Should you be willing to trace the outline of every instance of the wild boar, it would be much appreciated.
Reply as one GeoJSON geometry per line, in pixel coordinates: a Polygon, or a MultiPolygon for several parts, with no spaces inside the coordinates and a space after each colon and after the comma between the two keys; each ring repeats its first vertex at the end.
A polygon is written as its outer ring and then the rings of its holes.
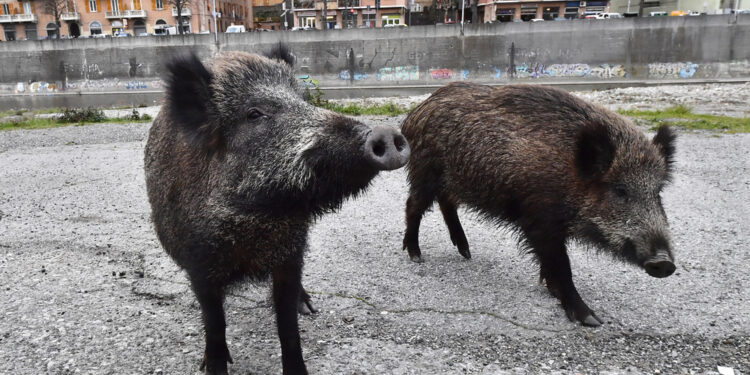
{"type": "Polygon", "coordinates": [[[303,359],[297,320],[298,308],[313,310],[300,281],[310,224],[320,215],[338,208],[344,199],[361,193],[379,171],[399,168],[408,161],[409,147],[403,136],[394,128],[383,126],[371,128],[358,121],[311,105],[303,100],[291,67],[293,56],[281,46],[267,57],[239,52],[225,53],[206,66],[194,55],[174,59],[166,65],[166,101],[150,130],[145,152],[146,183],[155,229],[162,246],[175,262],[185,270],[201,308],[205,330],[205,353],[201,368],[208,374],[225,374],[232,360],[226,344],[223,303],[227,286],[248,279],[272,279],[272,295],[281,347],[284,374],[305,374],[306,368],[303,359]]]}
{"type": "Polygon", "coordinates": [[[422,262],[418,239],[419,225],[424,212],[437,200],[454,245],[465,258],[471,258],[469,245],[457,214],[457,206],[464,205],[491,222],[509,226],[519,233],[522,247],[534,255],[540,266],[540,281],[545,281],[549,291],[559,299],[569,319],[593,327],[603,323],[585,303],[574,286],[566,245],[568,240],[575,240],[609,252],[616,257],[642,268],[653,277],[667,277],[675,271],[667,219],[659,194],[668,183],[675,150],[675,134],[666,126],[661,126],[652,140],[625,118],[554,88],[524,85],[512,85],[493,88],[476,84],[454,83],[440,89],[411,112],[403,122],[402,132],[411,146],[412,154],[407,168],[410,194],[406,204],[406,228],[403,244],[413,262],[422,262]]]}

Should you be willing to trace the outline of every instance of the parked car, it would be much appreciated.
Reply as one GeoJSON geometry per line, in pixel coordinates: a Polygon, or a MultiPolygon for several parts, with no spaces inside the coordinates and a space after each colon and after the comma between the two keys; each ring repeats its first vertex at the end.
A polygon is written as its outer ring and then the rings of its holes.
{"type": "Polygon", "coordinates": [[[684,16],[687,14],[684,11],[676,10],[669,12],[669,16],[684,16]]]}
{"type": "Polygon", "coordinates": [[[650,12],[649,15],[653,17],[656,16],[667,16],[668,14],[667,12],[661,11],[656,11],[654,12],[650,12]]]}
{"type": "Polygon", "coordinates": [[[589,14],[584,16],[584,19],[595,19],[597,18],[597,14],[589,14]]]}
{"type": "Polygon", "coordinates": [[[404,24],[387,24],[382,27],[387,28],[405,28],[408,26],[404,24]]]}
{"type": "Polygon", "coordinates": [[[542,18],[535,18],[530,20],[532,22],[542,22],[545,20],[542,18]]]}
{"type": "Polygon", "coordinates": [[[687,14],[687,16],[700,16],[701,14],[701,12],[697,11],[688,11],[687,14]]]}
{"type": "Polygon", "coordinates": [[[623,18],[623,16],[619,13],[600,13],[594,16],[597,19],[610,19],[623,18]]]}

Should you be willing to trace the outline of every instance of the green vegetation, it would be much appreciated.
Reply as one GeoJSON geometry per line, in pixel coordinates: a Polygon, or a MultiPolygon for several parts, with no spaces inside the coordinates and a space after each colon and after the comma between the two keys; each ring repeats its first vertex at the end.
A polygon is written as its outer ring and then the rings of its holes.
{"type": "Polygon", "coordinates": [[[317,86],[314,90],[305,90],[305,96],[310,104],[342,114],[355,116],[366,115],[374,115],[395,116],[409,113],[414,107],[408,108],[402,107],[390,102],[386,103],[366,106],[352,103],[346,105],[334,103],[323,98],[323,94],[317,86]]]}
{"type": "Polygon", "coordinates": [[[105,116],[102,110],[93,108],[79,109],[71,109],[67,108],[62,110],[58,109],[54,111],[48,110],[41,111],[41,113],[62,113],[57,117],[35,117],[36,111],[25,114],[21,111],[10,111],[0,113],[0,121],[2,117],[15,115],[24,117],[20,119],[15,118],[9,121],[0,122],[0,131],[5,130],[28,129],[37,129],[57,127],[73,125],[80,125],[102,123],[116,123],[147,122],[151,120],[151,116],[144,114],[142,115],[135,109],[127,116],[120,118],[109,118],[105,116]]]}
{"type": "Polygon", "coordinates": [[[729,133],[743,133],[750,132],[750,118],[740,118],[702,114],[694,114],[689,107],[682,105],[678,105],[658,111],[628,110],[618,110],[618,113],[626,116],[645,120],[652,124],[652,129],[664,124],[691,130],[708,130],[719,131],[729,133]]]}

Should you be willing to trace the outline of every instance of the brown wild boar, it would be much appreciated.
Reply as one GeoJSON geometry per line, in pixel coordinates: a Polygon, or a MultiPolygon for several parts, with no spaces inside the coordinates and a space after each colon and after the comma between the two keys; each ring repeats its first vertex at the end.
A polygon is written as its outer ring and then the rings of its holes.
{"type": "Polygon", "coordinates": [[[652,277],[670,276],[675,270],[667,220],[659,195],[670,179],[675,136],[667,126],[661,126],[651,141],[627,119],[605,109],[585,102],[561,90],[539,86],[513,85],[494,88],[474,84],[454,83],[440,89],[410,113],[403,123],[402,132],[409,142],[412,154],[407,167],[410,192],[406,205],[406,230],[403,243],[413,261],[422,261],[418,240],[419,225],[424,212],[437,200],[452,240],[461,255],[470,259],[469,245],[457,215],[457,206],[464,205],[488,220],[517,230],[524,248],[534,255],[540,266],[540,279],[545,281],[549,291],[559,299],[569,319],[591,326],[603,323],[585,303],[574,286],[566,245],[567,240],[579,241],[609,252],[618,258],[642,268],[652,277]]]}
{"type": "Polygon", "coordinates": [[[338,208],[344,199],[362,192],[379,171],[400,168],[408,160],[409,148],[403,136],[394,128],[383,126],[371,128],[357,121],[304,102],[291,68],[292,56],[281,46],[267,57],[238,52],[224,53],[206,67],[194,55],[172,60],[167,66],[166,102],[151,128],[145,152],[146,184],[156,232],[165,250],[186,273],[202,310],[206,343],[202,368],[209,374],[225,374],[232,360],[226,344],[223,303],[227,286],[248,279],[272,279],[272,295],[281,347],[284,374],[306,374],[297,321],[298,309],[313,311],[301,282],[303,259],[310,224],[320,215],[338,208]]]}

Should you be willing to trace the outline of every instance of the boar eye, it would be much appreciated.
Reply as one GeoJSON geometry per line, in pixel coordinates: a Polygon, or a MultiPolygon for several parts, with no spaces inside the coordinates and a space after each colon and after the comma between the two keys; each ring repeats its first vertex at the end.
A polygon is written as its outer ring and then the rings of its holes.
{"type": "Polygon", "coordinates": [[[252,121],[255,120],[262,118],[266,118],[268,116],[256,108],[252,108],[254,109],[251,109],[247,116],[247,119],[252,121]]]}
{"type": "Polygon", "coordinates": [[[627,200],[628,196],[627,190],[622,187],[621,187],[618,186],[613,189],[616,196],[619,198],[627,200]]]}

